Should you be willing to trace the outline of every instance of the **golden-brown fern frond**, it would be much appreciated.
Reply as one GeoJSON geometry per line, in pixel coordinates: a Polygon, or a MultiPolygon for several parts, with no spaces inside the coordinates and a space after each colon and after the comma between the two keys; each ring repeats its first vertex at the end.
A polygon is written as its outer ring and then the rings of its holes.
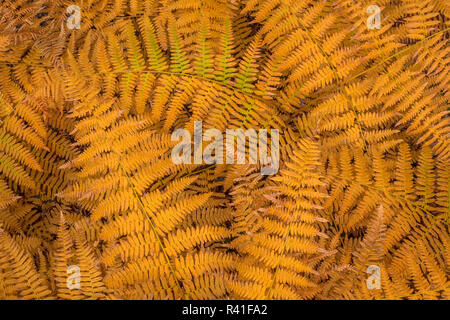
{"type": "MultiPolygon", "coordinates": [[[[299,146],[286,169],[282,169],[279,177],[274,178],[275,185],[269,188],[272,192],[261,196],[268,199],[257,204],[260,208],[252,208],[252,200],[248,199],[247,203],[243,202],[244,207],[237,212],[239,221],[236,227],[237,237],[231,244],[244,257],[237,264],[238,278],[230,283],[230,288],[235,297],[254,299],[274,298],[279,299],[298,299],[304,296],[303,288],[315,287],[314,280],[310,277],[316,273],[313,267],[304,261],[320,252],[316,239],[317,236],[323,235],[317,225],[321,215],[317,211],[321,209],[320,203],[326,195],[321,192],[322,183],[314,168],[319,165],[320,153],[317,143],[309,139],[305,139],[299,142],[299,146]],[[240,211],[249,205],[244,212],[240,211]],[[250,286],[253,290],[245,290],[250,286]]],[[[253,197],[256,192],[252,191],[253,197]]]]}
{"type": "Polygon", "coordinates": [[[0,261],[0,297],[3,299],[9,299],[13,300],[18,299],[42,299],[51,298],[51,292],[42,277],[38,272],[32,257],[27,251],[22,249],[3,229],[0,229],[0,244],[1,248],[0,261]]]}
{"type": "MultiPolygon", "coordinates": [[[[0,8],[0,217],[0,299],[449,299],[449,204],[448,45],[449,5],[441,0],[368,1],[228,0],[85,0],[77,4],[81,10],[81,28],[71,30],[66,1],[2,1],[0,8]],[[217,135],[244,131],[244,161],[223,164],[197,157],[213,150],[217,160],[221,149],[188,140],[184,150],[196,160],[181,164],[173,159],[176,132],[196,133],[214,128],[215,137],[205,135],[200,141],[220,140],[217,135]],[[264,129],[271,134],[260,137],[258,145],[279,157],[277,172],[268,178],[261,169],[267,162],[248,137],[264,129]]],[[[234,150],[224,150],[223,158],[241,158],[234,150]]]]}

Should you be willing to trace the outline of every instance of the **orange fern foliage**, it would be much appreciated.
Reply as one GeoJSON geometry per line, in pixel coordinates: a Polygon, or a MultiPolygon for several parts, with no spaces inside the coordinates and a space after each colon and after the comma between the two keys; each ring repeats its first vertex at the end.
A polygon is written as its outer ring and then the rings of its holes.
{"type": "Polygon", "coordinates": [[[366,24],[369,1],[255,0],[166,0],[157,1],[89,0],[82,1],[80,30],[66,27],[68,1],[7,1],[0,3],[0,299],[450,299],[450,203],[449,133],[449,3],[438,0],[377,1],[382,13],[380,29],[369,29],[366,24]],[[260,174],[261,164],[175,164],[172,159],[174,129],[185,129],[193,133],[196,121],[202,121],[203,129],[280,130],[280,169],[273,177],[260,174]],[[379,269],[378,288],[370,286],[368,269],[379,269]]]}

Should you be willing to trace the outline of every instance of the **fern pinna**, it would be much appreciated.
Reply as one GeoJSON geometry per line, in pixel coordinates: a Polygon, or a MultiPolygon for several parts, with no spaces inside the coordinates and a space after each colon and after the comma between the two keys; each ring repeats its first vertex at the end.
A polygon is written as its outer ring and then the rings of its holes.
{"type": "MultiPolygon", "coordinates": [[[[382,16],[380,29],[369,29],[366,24],[369,1],[250,0],[83,1],[81,29],[67,29],[67,1],[4,1],[0,6],[0,286],[0,299],[450,299],[449,197],[448,46],[449,5],[444,1],[378,1],[382,16]],[[277,129],[280,133],[280,169],[274,176],[261,175],[261,164],[175,164],[170,156],[175,144],[170,135],[178,128],[193,133],[196,121],[201,121],[204,130],[215,129],[224,134],[228,129],[277,129]],[[368,284],[368,270],[379,269],[379,286],[374,289],[368,284]],[[74,286],[72,270],[80,273],[74,286]]],[[[253,151],[246,145],[246,158],[253,151]]]]}

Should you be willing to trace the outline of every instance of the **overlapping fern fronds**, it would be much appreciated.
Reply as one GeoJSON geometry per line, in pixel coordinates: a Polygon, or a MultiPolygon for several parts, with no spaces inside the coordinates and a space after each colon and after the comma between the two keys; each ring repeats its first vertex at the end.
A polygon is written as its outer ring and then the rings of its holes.
{"type": "Polygon", "coordinates": [[[448,41],[450,6],[444,1],[378,1],[382,16],[380,30],[366,27],[368,1],[240,0],[82,1],[81,29],[69,30],[66,25],[68,1],[2,1],[0,12],[0,299],[450,299],[449,189],[449,50],[448,41]],[[280,170],[275,176],[262,176],[259,164],[175,164],[171,158],[171,133],[180,127],[193,132],[195,121],[203,121],[203,130],[212,129],[276,129],[280,131],[280,170]],[[367,267],[375,265],[380,269],[380,288],[371,290],[367,285],[367,267]],[[80,269],[80,287],[69,287],[71,265],[80,269]]]}

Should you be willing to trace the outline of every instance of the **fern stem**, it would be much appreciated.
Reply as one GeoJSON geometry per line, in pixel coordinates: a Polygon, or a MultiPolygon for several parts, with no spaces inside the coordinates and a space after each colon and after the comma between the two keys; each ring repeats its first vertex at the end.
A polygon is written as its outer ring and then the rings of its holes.
{"type": "MultiPolygon", "coordinates": [[[[177,278],[175,270],[166,251],[165,245],[162,241],[150,216],[147,212],[141,198],[138,193],[130,177],[123,166],[121,162],[119,156],[118,162],[120,167],[122,171],[125,175],[133,191],[133,193],[137,199],[141,210],[148,219],[151,227],[156,237],[165,259],[170,269],[176,283],[182,295],[180,299],[184,300],[185,293],[181,281],[177,278]]],[[[117,155],[115,151],[113,152],[117,155]]]]}
{"type": "Polygon", "coordinates": [[[284,253],[286,249],[287,243],[287,239],[291,233],[292,218],[292,214],[289,222],[289,226],[288,231],[284,239],[283,247],[281,252],[280,252],[278,261],[277,262],[271,283],[271,284],[266,290],[266,295],[265,299],[270,299],[270,294],[275,284],[276,278],[279,268],[281,259],[284,255],[284,253]]]}
{"type": "Polygon", "coordinates": [[[450,30],[450,27],[435,33],[419,41],[414,44],[409,46],[406,48],[390,56],[383,60],[379,63],[348,79],[346,82],[348,82],[361,76],[377,68],[382,65],[386,62],[398,56],[408,52],[409,51],[415,47],[436,36],[450,30]]]}

